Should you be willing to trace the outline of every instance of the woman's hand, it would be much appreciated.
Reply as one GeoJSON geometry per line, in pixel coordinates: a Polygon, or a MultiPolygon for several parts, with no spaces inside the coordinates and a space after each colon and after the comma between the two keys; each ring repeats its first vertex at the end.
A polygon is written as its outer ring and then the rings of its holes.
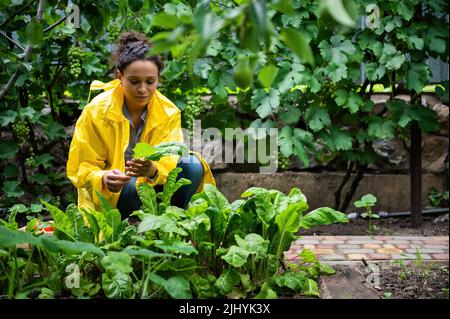
{"type": "Polygon", "coordinates": [[[103,177],[103,185],[107,187],[109,191],[115,193],[119,192],[124,185],[128,184],[131,178],[132,177],[125,174],[118,169],[114,169],[106,172],[103,177]]]}
{"type": "Polygon", "coordinates": [[[157,171],[157,168],[153,161],[147,160],[143,158],[139,159],[132,159],[131,161],[127,161],[126,164],[125,171],[128,176],[137,177],[150,177],[150,178],[154,177],[157,171]]]}

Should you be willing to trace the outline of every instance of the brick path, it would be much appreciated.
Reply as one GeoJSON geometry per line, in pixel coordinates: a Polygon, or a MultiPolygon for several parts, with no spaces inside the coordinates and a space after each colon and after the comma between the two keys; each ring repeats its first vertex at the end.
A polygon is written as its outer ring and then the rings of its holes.
{"type": "Polygon", "coordinates": [[[289,251],[285,253],[287,260],[294,262],[300,258],[296,255],[306,248],[309,249],[317,255],[321,261],[332,263],[359,261],[363,259],[367,261],[384,261],[401,259],[410,260],[417,259],[417,251],[419,252],[423,260],[432,261],[449,261],[449,237],[444,236],[432,237],[410,236],[304,236],[292,244],[289,251]]]}

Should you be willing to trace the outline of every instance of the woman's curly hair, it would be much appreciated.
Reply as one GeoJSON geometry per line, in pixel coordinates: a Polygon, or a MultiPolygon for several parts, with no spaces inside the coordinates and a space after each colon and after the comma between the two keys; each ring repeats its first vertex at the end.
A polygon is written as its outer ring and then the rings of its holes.
{"type": "Polygon", "coordinates": [[[151,61],[156,64],[158,70],[158,74],[161,74],[164,64],[161,57],[157,55],[152,56],[148,56],[148,52],[152,45],[149,40],[144,34],[136,32],[125,32],[120,35],[118,44],[115,52],[113,56],[113,59],[118,70],[122,72],[125,70],[128,65],[137,60],[146,60],[151,61]]]}

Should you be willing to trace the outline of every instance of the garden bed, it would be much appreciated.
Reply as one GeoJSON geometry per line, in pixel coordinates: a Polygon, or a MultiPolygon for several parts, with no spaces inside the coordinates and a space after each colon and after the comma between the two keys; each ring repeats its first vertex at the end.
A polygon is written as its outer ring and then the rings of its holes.
{"type": "Polygon", "coordinates": [[[448,271],[449,267],[448,263],[444,265],[440,264],[426,264],[422,266],[412,263],[408,265],[402,265],[400,260],[400,264],[396,263],[392,264],[382,265],[380,271],[380,289],[383,298],[400,299],[449,299],[448,290],[449,286],[448,271]]]}
{"type": "MultiPolygon", "coordinates": [[[[449,266],[448,263],[432,263],[416,261],[402,262],[404,261],[395,261],[388,263],[377,263],[380,271],[379,286],[374,286],[371,290],[382,299],[449,299],[448,290],[449,286],[448,273],[449,266]]],[[[344,265],[333,266],[336,271],[336,277],[348,272],[348,267],[356,267],[359,272],[364,274],[366,270],[364,264],[352,266],[344,265]]]]}
{"type": "MultiPolygon", "coordinates": [[[[390,236],[391,235],[400,236],[404,235],[433,236],[443,236],[448,235],[448,218],[446,221],[434,223],[435,219],[439,216],[434,215],[432,216],[424,216],[422,228],[412,228],[410,218],[406,217],[388,218],[382,218],[378,220],[372,220],[372,224],[378,227],[373,231],[372,235],[390,236]]],[[[362,235],[368,235],[368,220],[358,218],[356,219],[350,219],[348,224],[338,224],[318,226],[313,229],[306,230],[302,230],[302,235],[328,235],[332,236],[339,235],[353,235],[357,236],[362,235]]]]}

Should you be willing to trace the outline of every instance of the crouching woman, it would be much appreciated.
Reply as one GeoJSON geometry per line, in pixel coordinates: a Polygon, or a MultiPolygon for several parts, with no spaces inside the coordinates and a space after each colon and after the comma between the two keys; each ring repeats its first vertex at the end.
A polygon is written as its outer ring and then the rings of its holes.
{"type": "Polygon", "coordinates": [[[103,88],[104,92],[96,96],[85,108],[77,121],[69,152],[67,164],[67,176],[78,190],[78,208],[101,210],[101,204],[97,192],[104,196],[109,202],[111,206],[119,209],[123,219],[142,206],[136,190],[143,182],[155,187],[156,191],[161,191],[169,173],[177,166],[183,168],[178,177],[191,180],[192,184],[183,186],[173,195],[172,204],[184,209],[194,193],[202,191],[205,183],[215,184],[210,168],[200,154],[192,153],[187,157],[167,156],[156,162],[133,157],[133,148],[139,142],[157,145],[162,142],[175,141],[183,141],[180,110],[167,98],[158,91],[157,87],[163,63],[159,56],[147,56],[151,45],[145,34],[126,32],[121,35],[114,57],[117,68],[115,80],[105,83],[94,81],[91,85],[91,90],[103,88]]]}

